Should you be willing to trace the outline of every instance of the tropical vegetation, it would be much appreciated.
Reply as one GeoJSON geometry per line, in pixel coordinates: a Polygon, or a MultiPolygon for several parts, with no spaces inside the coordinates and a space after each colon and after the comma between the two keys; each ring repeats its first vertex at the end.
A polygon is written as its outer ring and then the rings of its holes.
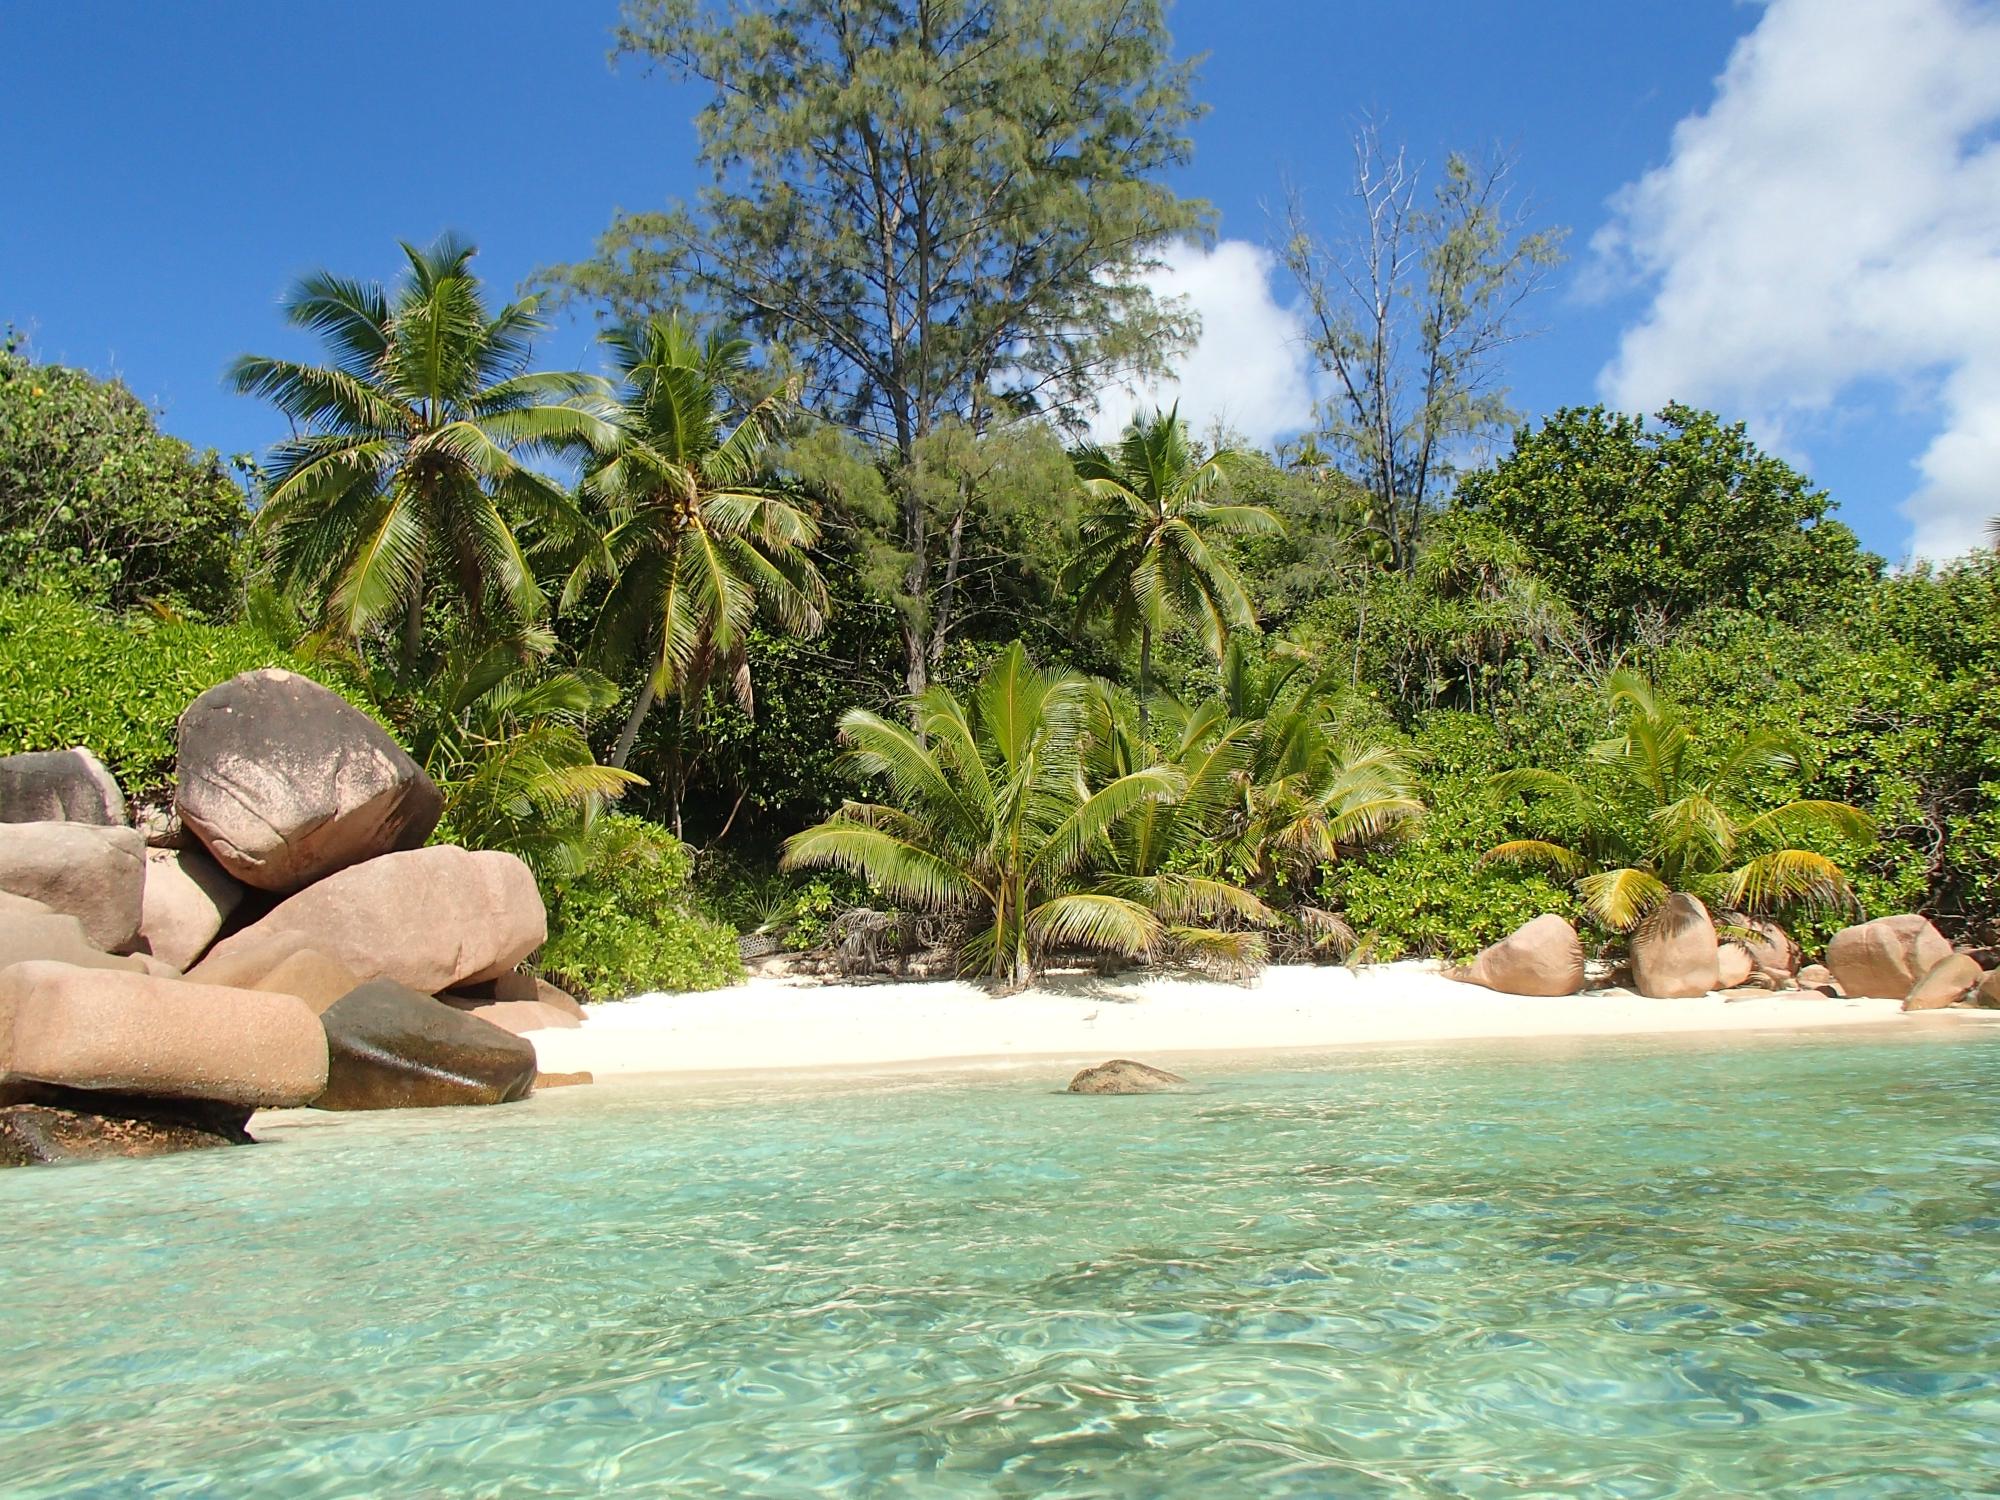
{"type": "Polygon", "coordinates": [[[591,995],[722,984],[738,973],[735,932],[826,942],[851,907],[949,936],[947,961],[1008,984],[1070,960],[1249,967],[1268,958],[1467,954],[1541,911],[1563,912],[1611,950],[1674,890],[1736,913],[1780,909],[1807,937],[1853,914],[1922,909],[1962,941],[2000,938],[2000,570],[1991,551],[1891,571],[1837,517],[1836,499],[1729,416],[1674,403],[1653,414],[1572,405],[1532,423],[1507,408],[1502,360],[1561,247],[1514,194],[1512,162],[1452,156],[1430,177],[1375,131],[1357,143],[1354,214],[1327,227],[1294,202],[1277,262],[1293,277],[1329,402],[1281,446],[1189,427],[1175,407],[1104,432],[1097,397],[1162,374],[1196,330],[1153,275],[1176,238],[1208,227],[1208,206],[1171,190],[1201,104],[1155,0],[945,0],[927,5],[630,0],[617,48],[700,90],[696,149],[714,184],[694,201],[616,217],[596,248],[510,300],[486,287],[467,239],[383,247],[393,283],[317,270],[283,304],[315,358],[242,357],[228,375],[274,417],[269,450],[228,460],[181,443],[123,385],[43,362],[10,334],[0,372],[0,751],[89,743],[142,803],[171,782],[174,713],[200,690],[245,668],[278,664],[327,681],[388,727],[445,789],[444,838],[521,853],[543,879],[553,925],[541,967],[591,995]],[[552,301],[600,320],[599,369],[549,369],[542,309],[552,301]]]}

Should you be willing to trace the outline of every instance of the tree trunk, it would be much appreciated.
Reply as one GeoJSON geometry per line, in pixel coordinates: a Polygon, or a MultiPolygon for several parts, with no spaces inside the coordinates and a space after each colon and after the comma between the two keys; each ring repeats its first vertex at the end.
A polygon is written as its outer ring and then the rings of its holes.
{"type": "Polygon", "coordinates": [[[409,680],[416,681],[422,649],[424,600],[422,580],[419,576],[407,605],[403,627],[402,654],[404,671],[409,680]]]}
{"type": "Polygon", "coordinates": [[[625,769],[642,722],[653,705],[656,697],[653,678],[650,672],[644,681],[633,710],[621,730],[613,749],[609,764],[614,768],[625,769]]]}
{"type": "Polygon", "coordinates": [[[1148,721],[1148,699],[1150,691],[1152,648],[1152,632],[1150,623],[1142,623],[1139,674],[1139,727],[1143,737],[1148,721]]]}

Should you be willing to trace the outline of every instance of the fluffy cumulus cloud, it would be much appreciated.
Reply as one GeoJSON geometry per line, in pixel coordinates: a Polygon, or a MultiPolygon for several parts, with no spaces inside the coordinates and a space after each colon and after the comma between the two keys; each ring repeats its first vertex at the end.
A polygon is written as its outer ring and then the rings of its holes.
{"type": "Polygon", "coordinates": [[[1900,384],[1938,412],[1938,431],[1921,457],[1904,507],[1916,556],[1947,557],[1978,544],[2000,506],[2000,4],[1992,0],[1771,0],[1754,29],[1734,48],[1709,109],[1678,124],[1667,161],[1618,195],[1612,221],[1593,241],[1599,271],[1645,285],[1652,300],[1600,378],[1606,399],[1630,409],[1652,409],[1672,398],[1748,415],[1765,438],[1789,447],[1853,403],[1862,384],[1900,384]]]}
{"type": "Polygon", "coordinates": [[[1218,422],[1252,444],[1268,446],[1312,424],[1313,375],[1304,326],[1296,311],[1278,301],[1272,282],[1282,273],[1273,253],[1245,240],[1221,240],[1210,250],[1187,242],[1168,249],[1151,281],[1153,291],[1164,297],[1183,298],[1202,323],[1197,344],[1176,362],[1172,379],[1102,392],[1089,428],[1093,439],[1114,442],[1136,412],[1179,402],[1181,414],[1199,435],[1218,422]]]}

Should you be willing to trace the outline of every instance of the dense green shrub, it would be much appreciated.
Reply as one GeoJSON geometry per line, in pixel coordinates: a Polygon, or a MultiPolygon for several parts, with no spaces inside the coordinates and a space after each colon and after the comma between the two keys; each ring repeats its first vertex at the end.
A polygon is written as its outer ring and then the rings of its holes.
{"type": "Polygon", "coordinates": [[[135,614],[118,616],[58,594],[0,593],[0,754],[83,745],[96,752],[135,800],[161,793],[172,781],[177,716],[201,692],[241,671],[278,666],[313,676],[355,699],[353,687],[336,672],[304,662],[248,624],[219,625],[135,614]]]}
{"type": "Polygon", "coordinates": [[[732,929],[695,909],[689,888],[691,861],[687,847],[664,830],[627,815],[613,814],[600,818],[592,857],[583,871],[548,893],[550,935],[537,963],[551,981],[586,999],[615,999],[655,990],[682,991],[713,989],[738,981],[743,971],[732,929]]]}
{"type": "Polygon", "coordinates": [[[1539,914],[1552,912],[1576,920],[1578,903],[1566,888],[1537,873],[1481,864],[1481,855],[1508,835],[1505,815],[1484,788],[1485,776],[1505,757],[1499,727],[1489,720],[1463,713],[1441,712],[1425,716],[1416,738],[1429,772],[1425,795],[1430,811],[1404,838],[1331,866],[1324,886],[1327,903],[1341,910],[1356,932],[1371,940],[1372,957],[1427,956],[1464,959],[1539,914]]]}
{"type": "Polygon", "coordinates": [[[159,432],[147,407],[123,385],[62,366],[34,364],[10,348],[0,348],[0,573],[15,583],[53,584],[120,609],[153,598],[219,618],[236,605],[249,515],[243,494],[213,452],[197,453],[180,440],[159,432]]]}

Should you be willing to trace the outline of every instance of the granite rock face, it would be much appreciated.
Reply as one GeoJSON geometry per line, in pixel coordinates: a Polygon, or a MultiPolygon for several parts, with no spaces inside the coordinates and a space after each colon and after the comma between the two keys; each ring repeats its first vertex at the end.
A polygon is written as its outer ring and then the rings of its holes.
{"type": "Polygon", "coordinates": [[[176,810],[182,822],[234,878],[257,889],[286,894],[359,862],[423,845],[443,809],[440,792],[423,770],[379,725],[331,691],[292,672],[267,670],[241,674],[199,696],[180,717],[176,810]]]}
{"type": "Polygon", "coordinates": [[[203,979],[226,971],[248,951],[285,936],[342,964],[362,982],[384,977],[427,995],[508,974],[546,940],[546,914],[532,871],[514,855],[442,845],[386,855],[340,871],[280,903],[262,918],[216,944],[198,968],[203,979]]]}
{"type": "Polygon", "coordinates": [[[201,849],[174,850],[150,847],[146,849],[141,921],[137,949],[182,970],[189,969],[209,946],[243,898],[244,889],[201,849]]]}
{"type": "Polygon", "coordinates": [[[1656,998],[1689,998],[1704,995],[1718,988],[1720,955],[1715,926],[1704,903],[1687,893],[1674,893],[1643,922],[1631,941],[1631,961],[1635,987],[1641,995],[1656,998]]]}
{"type": "Polygon", "coordinates": [[[90,944],[104,953],[127,951],[136,941],[141,925],[145,876],[145,843],[137,829],[60,821],[0,823],[0,891],[25,897],[79,921],[90,944]]]}
{"type": "Polygon", "coordinates": [[[1904,999],[1913,986],[1953,952],[1950,942],[1926,919],[1919,915],[1906,914],[1885,917],[1847,927],[1834,935],[1826,948],[1825,964],[1845,995],[1904,999]]]}
{"type": "Polygon", "coordinates": [[[48,961],[88,968],[99,968],[138,973],[148,972],[146,961],[140,956],[115,956],[98,949],[89,940],[80,922],[74,917],[19,898],[0,896],[0,971],[22,962],[48,961]]]}
{"type": "Polygon", "coordinates": [[[89,749],[79,747],[67,750],[27,752],[0,757],[0,823],[62,821],[101,826],[125,826],[129,821],[126,801],[114,777],[89,749]]]}
{"type": "Polygon", "coordinates": [[[532,1045],[496,1026],[392,981],[374,980],[349,993],[321,1014],[331,1058],[326,1090],[313,1102],[317,1108],[336,1110],[407,1108],[504,1103],[527,1096],[536,1081],[536,1055],[532,1045]]]}
{"type": "Polygon", "coordinates": [[[1585,984],[1584,951],[1575,928],[1562,917],[1546,913],[1529,921],[1510,935],[1482,950],[1468,967],[1453,977],[1507,994],[1523,996],[1565,996],[1579,993],[1585,984]]]}
{"type": "Polygon", "coordinates": [[[1902,1004],[1905,1011],[1940,1009],[1956,1004],[1967,997],[1985,979],[1985,972],[1976,960],[1966,954],[1952,953],[1935,965],[1911,987],[1902,1004]]]}
{"type": "Polygon", "coordinates": [[[211,1101],[250,1109],[302,1105],[322,1092],[327,1078],[327,1046],[315,1015],[294,997],[198,985],[179,979],[31,961],[0,971],[0,1076],[85,1090],[211,1101]]]}
{"type": "Polygon", "coordinates": [[[1083,1070],[1072,1078],[1067,1091],[1072,1093],[1097,1095],[1153,1093],[1169,1091],[1186,1086],[1186,1078],[1130,1059],[1115,1059],[1083,1070]]]}

